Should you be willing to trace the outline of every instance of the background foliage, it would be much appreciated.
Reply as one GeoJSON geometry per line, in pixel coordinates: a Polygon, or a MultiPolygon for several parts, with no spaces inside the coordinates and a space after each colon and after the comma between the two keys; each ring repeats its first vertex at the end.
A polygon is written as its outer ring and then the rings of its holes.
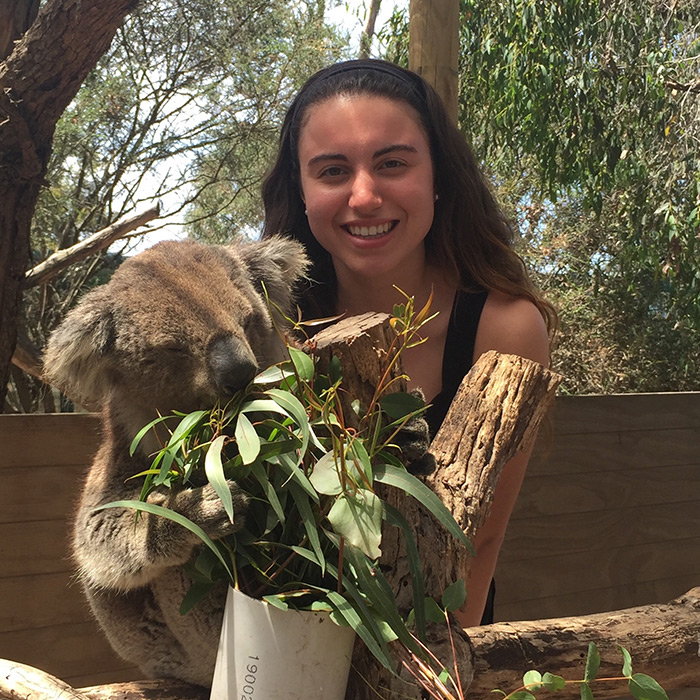
{"type": "MultiPolygon", "coordinates": [[[[492,177],[522,234],[521,251],[543,289],[561,310],[561,334],[554,361],[571,393],[697,390],[700,367],[700,241],[698,146],[700,142],[700,3],[690,1],[594,0],[551,2],[532,0],[464,0],[461,4],[460,123],[492,177]]],[[[388,58],[404,60],[407,43],[406,13],[398,11],[386,33],[388,58]]]]}
{"type": "MultiPolygon", "coordinates": [[[[700,144],[700,3],[696,0],[562,0],[461,0],[460,125],[472,144],[520,231],[520,250],[540,286],[560,310],[560,332],[553,365],[565,378],[564,390],[574,393],[695,390],[700,386],[700,170],[697,155],[700,144]]],[[[184,217],[189,234],[215,242],[257,231],[261,218],[259,183],[275,148],[280,118],[294,90],[319,66],[348,55],[348,38],[330,24],[324,1],[240,0],[159,0],[144,4],[128,21],[59,124],[46,190],[34,219],[33,242],[36,262],[155,198],[161,198],[168,214],[184,217]]],[[[39,346],[83,289],[98,282],[121,258],[114,252],[77,266],[50,284],[25,294],[24,332],[39,346]]],[[[408,2],[401,4],[379,32],[381,56],[406,65],[408,44],[408,2]]],[[[35,410],[41,400],[40,385],[14,369],[11,410],[35,410]]]]}

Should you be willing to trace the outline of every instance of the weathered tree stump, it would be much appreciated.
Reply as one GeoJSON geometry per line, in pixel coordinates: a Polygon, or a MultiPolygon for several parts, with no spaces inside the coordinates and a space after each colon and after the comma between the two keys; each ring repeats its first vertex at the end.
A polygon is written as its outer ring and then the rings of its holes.
{"type": "MultiPolygon", "coordinates": [[[[518,357],[489,352],[480,358],[463,382],[431,449],[436,458],[437,468],[426,480],[451,511],[470,540],[487,516],[501,469],[512,456],[534,438],[539,424],[552,402],[559,378],[541,365],[518,357]]],[[[347,319],[315,336],[316,351],[322,368],[336,355],[343,369],[343,384],[349,395],[360,400],[360,405],[367,406],[371,400],[395,336],[385,314],[367,314],[357,319],[347,319]]],[[[448,585],[461,578],[467,581],[471,557],[468,550],[452,538],[418,502],[395,489],[383,488],[381,496],[402,513],[415,532],[424,573],[426,594],[438,599],[448,585]]],[[[377,690],[390,698],[421,697],[418,687],[398,681],[375,661],[362,644],[356,646],[347,698],[354,700],[374,698],[377,690]]],[[[381,567],[397,597],[399,608],[406,614],[412,606],[410,576],[402,536],[395,528],[385,527],[383,533],[381,567]]],[[[467,638],[455,630],[457,670],[464,685],[468,687],[472,673],[470,652],[467,638]]],[[[435,626],[430,629],[430,648],[447,665],[451,665],[453,654],[446,628],[435,626]]],[[[397,363],[392,369],[392,377],[401,377],[401,367],[397,363]]],[[[405,384],[397,381],[395,390],[405,389],[405,384]]]]}

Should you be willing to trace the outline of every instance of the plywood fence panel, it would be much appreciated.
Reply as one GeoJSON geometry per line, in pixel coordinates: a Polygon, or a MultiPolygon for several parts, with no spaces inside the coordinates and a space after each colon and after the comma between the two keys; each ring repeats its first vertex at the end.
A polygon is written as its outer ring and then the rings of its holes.
{"type": "Polygon", "coordinates": [[[564,397],[557,399],[550,439],[544,437],[537,446],[507,532],[496,575],[497,588],[496,611],[497,620],[515,620],[578,615],[671,600],[700,582],[700,392],[614,396],[564,397]]]}
{"type": "MultiPolygon", "coordinates": [[[[553,421],[551,441],[540,439],[509,527],[497,573],[496,615],[499,620],[568,616],[672,599],[700,582],[700,393],[559,398],[553,421]]],[[[67,548],[69,524],[80,482],[99,442],[98,418],[89,414],[0,416],[0,656],[38,666],[77,687],[141,677],[112,652],[91,618],[73,574],[67,548]]]]}

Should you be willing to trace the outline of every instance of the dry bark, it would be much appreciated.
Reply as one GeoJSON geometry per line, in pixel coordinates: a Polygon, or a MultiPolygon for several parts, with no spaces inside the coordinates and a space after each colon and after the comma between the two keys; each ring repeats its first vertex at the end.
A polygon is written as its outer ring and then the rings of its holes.
{"type": "MultiPolygon", "coordinates": [[[[671,602],[585,616],[535,621],[500,623],[467,630],[472,650],[475,674],[466,699],[485,698],[495,687],[508,691],[519,687],[524,671],[534,669],[555,673],[569,680],[582,680],[588,643],[595,642],[601,654],[601,665],[598,678],[620,678],[623,659],[617,645],[627,648],[632,657],[634,671],[650,675],[667,690],[700,686],[700,586],[671,602]]],[[[624,682],[598,682],[591,687],[597,700],[625,696],[627,692],[624,682]]],[[[573,686],[577,696],[579,686],[573,686]]]]}

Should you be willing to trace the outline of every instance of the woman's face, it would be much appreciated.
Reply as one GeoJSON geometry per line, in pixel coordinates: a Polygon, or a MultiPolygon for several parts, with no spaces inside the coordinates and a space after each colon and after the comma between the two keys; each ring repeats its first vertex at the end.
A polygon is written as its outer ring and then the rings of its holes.
{"type": "Polygon", "coordinates": [[[434,175],[428,139],[414,110],[407,103],[377,96],[336,96],[309,108],[300,132],[299,153],[301,188],[310,227],[315,238],[331,254],[339,282],[349,282],[358,277],[381,278],[397,284],[413,275],[421,275],[425,259],[424,240],[433,221],[434,209],[434,175]]]}

